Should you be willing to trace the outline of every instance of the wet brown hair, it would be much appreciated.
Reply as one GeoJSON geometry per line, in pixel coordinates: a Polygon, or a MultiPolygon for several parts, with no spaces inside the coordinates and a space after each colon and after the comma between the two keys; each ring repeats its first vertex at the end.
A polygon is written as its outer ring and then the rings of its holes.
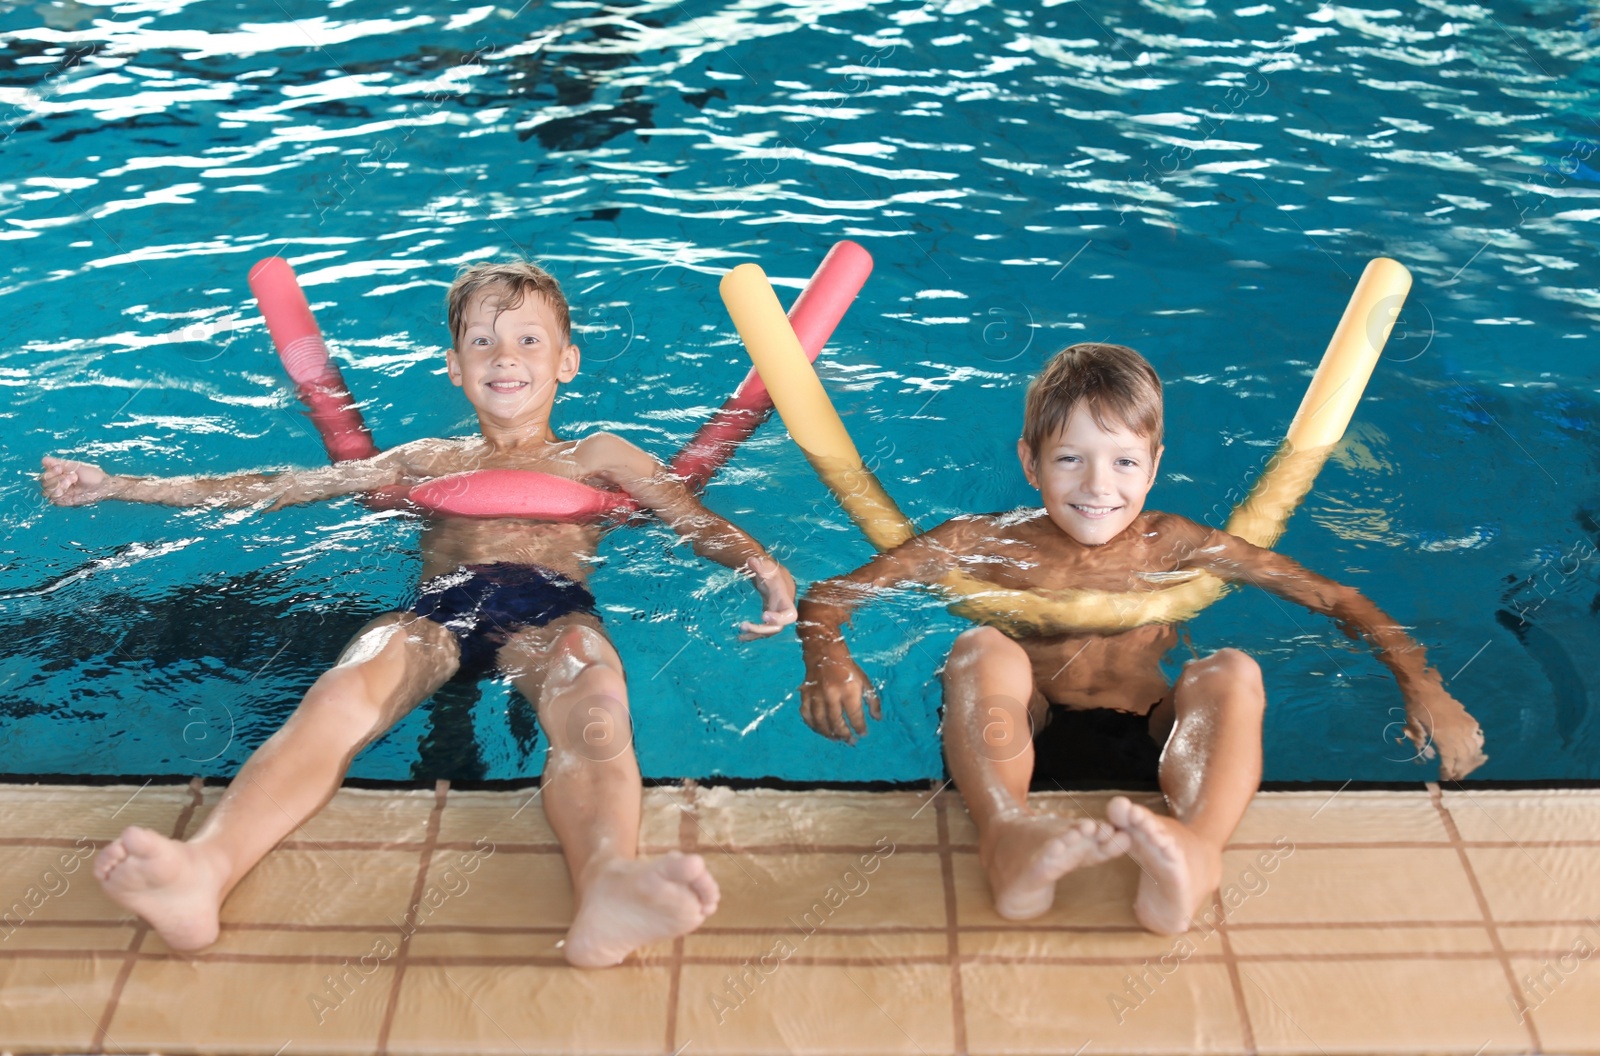
{"type": "Polygon", "coordinates": [[[1161,446],[1163,431],[1162,383],[1152,366],[1137,351],[1122,345],[1099,343],[1079,343],[1060,351],[1031,383],[1026,396],[1022,438],[1037,458],[1044,443],[1065,426],[1073,409],[1083,404],[1101,428],[1106,428],[1108,419],[1148,440],[1152,454],[1161,446]]]}
{"type": "Polygon", "coordinates": [[[513,261],[496,263],[482,263],[463,267],[447,293],[447,319],[453,345],[458,348],[464,324],[464,312],[472,298],[482,292],[494,290],[504,295],[497,305],[501,311],[518,307],[530,292],[543,297],[553,310],[561,330],[561,342],[567,345],[571,340],[571,323],[569,306],[556,279],[539,266],[527,261],[513,261]]]}

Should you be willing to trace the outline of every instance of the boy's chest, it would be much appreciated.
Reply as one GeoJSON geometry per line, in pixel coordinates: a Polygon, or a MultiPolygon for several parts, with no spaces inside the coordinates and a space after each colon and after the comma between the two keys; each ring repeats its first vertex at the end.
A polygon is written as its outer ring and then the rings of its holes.
{"type": "Polygon", "coordinates": [[[408,468],[415,477],[427,478],[485,470],[517,470],[539,472],[574,480],[582,480],[590,473],[573,455],[571,444],[553,444],[536,451],[492,452],[486,448],[471,444],[452,443],[416,452],[408,461],[408,468]]]}
{"type": "Polygon", "coordinates": [[[1112,592],[1151,591],[1170,584],[1164,581],[1176,572],[1179,562],[1161,548],[1148,545],[1144,539],[1117,540],[1100,547],[1070,549],[1014,540],[969,555],[962,561],[966,572],[1011,589],[1048,591],[1095,590],[1112,592]]]}

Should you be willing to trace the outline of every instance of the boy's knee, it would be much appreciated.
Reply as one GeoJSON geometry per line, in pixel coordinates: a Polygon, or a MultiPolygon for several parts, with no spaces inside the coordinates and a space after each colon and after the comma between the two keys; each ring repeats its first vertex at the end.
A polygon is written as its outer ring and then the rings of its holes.
{"type": "Polygon", "coordinates": [[[625,714],[626,681],[604,634],[596,629],[582,624],[563,627],[550,642],[549,651],[544,659],[544,689],[546,694],[570,689],[581,682],[585,691],[592,695],[616,696],[625,702],[621,704],[625,714]]]}
{"type": "Polygon", "coordinates": [[[945,668],[945,677],[961,673],[963,669],[994,655],[1020,649],[1016,644],[995,628],[986,626],[970,628],[959,636],[953,646],[945,668]]]}
{"type": "Polygon", "coordinates": [[[1202,659],[1192,660],[1184,665],[1181,680],[1190,683],[1217,681],[1234,686],[1243,685],[1259,689],[1262,685],[1262,678],[1259,666],[1246,652],[1233,648],[1223,648],[1202,659]]]}
{"type": "Polygon", "coordinates": [[[581,624],[573,624],[562,629],[552,643],[552,651],[556,659],[573,659],[587,666],[608,660],[607,640],[601,632],[592,627],[581,624]]]}

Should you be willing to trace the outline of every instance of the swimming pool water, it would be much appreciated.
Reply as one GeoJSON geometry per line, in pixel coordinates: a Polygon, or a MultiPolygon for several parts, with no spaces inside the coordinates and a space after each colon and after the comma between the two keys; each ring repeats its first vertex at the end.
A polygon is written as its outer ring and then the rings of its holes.
{"type": "MultiPolygon", "coordinates": [[[[875,271],[819,366],[866,458],[918,524],[1030,501],[1013,454],[1024,385],[1046,356],[1073,340],[1117,340],[1144,351],[1167,381],[1167,452],[1149,505],[1218,524],[1283,432],[1365,261],[1386,254],[1410,266],[1417,282],[1347,438],[1278,547],[1315,570],[1358,587],[1412,631],[1489,737],[1482,779],[1600,778],[1596,523],[1595,221],[1600,220],[1595,14],[1582,3],[1262,4],[979,2],[378,4],[361,0],[242,7],[208,0],[93,3],[0,4],[0,381],[6,388],[0,591],[0,771],[80,774],[233,773],[364,620],[403,603],[417,576],[417,522],[348,500],[270,514],[112,504],[66,511],[42,503],[33,476],[47,451],[164,476],[319,463],[323,453],[282,375],[244,279],[253,261],[276,252],[292,261],[380,444],[471,430],[470,409],[442,376],[443,292],[459,263],[524,253],[555,271],[572,299],[584,366],[556,409],[564,434],[609,428],[668,458],[749,369],[716,291],[723,270],[754,258],[790,298],[834,240],[851,237],[875,254],[875,271]]],[[[794,639],[740,645],[732,626],[759,611],[752,592],[654,527],[612,534],[592,584],[629,669],[645,775],[908,781],[939,774],[937,666],[963,624],[930,598],[897,597],[862,614],[851,642],[884,691],[887,717],[855,748],[822,741],[798,720],[794,639]]],[[[1400,697],[1385,668],[1328,621],[1258,592],[1237,592],[1191,623],[1197,649],[1236,645],[1259,658],[1268,681],[1267,779],[1412,780],[1424,773],[1397,744],[1400,697]]],[[[709,488],[707,502],[777,550],[803,583],[856,566],[871,553],[774,420],[709,488]]],[[[444,692],[355,762],[356,777],[510,778],[539,772],[543,746],[525,707],[488,683],[444,692]]]]}

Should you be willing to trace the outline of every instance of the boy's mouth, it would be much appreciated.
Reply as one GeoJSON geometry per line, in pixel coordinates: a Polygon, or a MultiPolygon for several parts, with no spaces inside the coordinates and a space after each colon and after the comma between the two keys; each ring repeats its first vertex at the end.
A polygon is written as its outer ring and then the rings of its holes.
{"type": "Polygon", "coordinates": [[[1072,508],[1083,516],[1090,519],[1099,519],[1107,517],[1121,509],[1121,506],[1093,506],[1078,504],[1070,504],[1072,508]]]}
{"type": "Polygon", "coordinates": [[[505,394],[518,391],[527,387],[527,382],[507,379],[491,381],[487,385],[493,392],[505,394]]]}

